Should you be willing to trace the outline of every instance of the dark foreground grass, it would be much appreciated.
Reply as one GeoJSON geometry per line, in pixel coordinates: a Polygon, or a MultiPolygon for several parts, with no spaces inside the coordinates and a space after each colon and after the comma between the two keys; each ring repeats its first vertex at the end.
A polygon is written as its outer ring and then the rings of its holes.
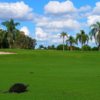
{"type": "Polygon", "coordinates": [[[3,50],[6,51],[12,51],[17,53],[19,54],[11,55],[0,55],[0,89],[1,91],[0,96],[0,100],[100,100],[100,52],[76,52],[48,51],[41,51],[23,50],[3,50]],[[29,91],[25,93],[19,94],[11,94],[7,93],[5,94],[1,92],[4,91],[8,90],[10,86],[14,83],[18,83],[16,82],[20,82],[24,83],[29,84],[29,91]]]}

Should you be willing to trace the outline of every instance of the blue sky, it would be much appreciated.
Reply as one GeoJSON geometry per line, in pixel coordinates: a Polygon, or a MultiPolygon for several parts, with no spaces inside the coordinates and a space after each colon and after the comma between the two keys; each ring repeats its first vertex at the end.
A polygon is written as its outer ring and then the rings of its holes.
{"type": "MultiPolygon", "coordinates": [[[[100,21],[100,12],[99,14],[100,8],[100,1],[98,0],[0,0],[0,22],[7,20],[11,18],[15,19],[15,21],[20,22],[20,26],[18,26],[18,29],[25,32],[25,34],[37,39],[37,41],[38,45],[42,44],[46,45],[50,45],[54,44],[56,45],[62,42],[62,40],[59,36],[60,33],[64,31],[71,35],[75,36],[81,29],[83,29],[88,33],[90,29],[89,26],[97,21],[100,21]]],[[[93,39],[92,41],[88,41],[90,45],[94,45],[95,43],[93,39]]],[[[4,26],[0,26],[2,29],[3,27],[4,26]]]]}

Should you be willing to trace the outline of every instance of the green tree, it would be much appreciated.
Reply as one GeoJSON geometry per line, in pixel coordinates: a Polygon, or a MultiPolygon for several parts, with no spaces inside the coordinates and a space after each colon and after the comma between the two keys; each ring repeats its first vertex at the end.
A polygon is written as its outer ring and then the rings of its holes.
{"type": "Polygon", "coordinates": [[[77,43],[80,42],[82,46],[81,46],[82,48],[84,44],[85,45],[87,42],[88,44],[89,39],[88,35],[84,33],[86,32],[84,30],[80,30],[80,34],[79,32],[76,36],[76,39],[77,43]]]}
{"type": "MultiPolygon", "coordinates": [[[[57,45],[56,49],[59,50],[63,50],[63,44],[59,44],[61,45],[57,45]]],[[[64,45],[65,50],[67,50],[68,46],[66,45],[64,45]]]]}
{"type": "Polygon", "coordinates": [[[55,45],[52,45],[47,47],[49,50],[55,50],[55,48],[56,50],[55,45]]]}
{"type": "Polygon", "coordinates": [[[26,37],[27,41],[27,48],[30,49],[35,49],[36,44],[36,40],[31,38],[31,37],[28,36],[26,37]]]}
{"type": "Polygon", "coordinates": [[[36,40],[31,38],[31,37],[25,35],[25,33],[21,31],[17,31],[16,36],[15,42],[14,45],[15,48],[28,49],[34,49],[36,44],[36,40]]]}
{"type": "Polygon", "coordinates": [[[65,45],[65,37],[68,37],[67,33],[63,32],[60,34],[60,38],[61,36],[63,40],[63,52],[65,48],[64,49],[65,45]]]}
{"type": "Polygon", "coordinates": [[[70,50],[74,50],[73,49],[74,44],[76,44],[76,40],[73,36],[69,36],[67,40],[66,41],[67,45],[71,46],[70,47],[70,50]]]}
{"type": "Polygon", "coordinates": [[[0,30],[0,48],[8,48],[9,46],[7,39],[7,32],[1,29],[0,30]]]}
{"type": "Polygon", "coordinates": [[[12,48],[12,46],[15,40],[16,34],[16,29],[17,31],[16,26],[18,26],[20,24],[16,22],[16,24],[13,19],[11,19],[8,21],[2,22],[2,26],[3,24],[7,29],[7,39],[9,43],[9,47],[12,48]]]}
{"type": "Polygon", "coordinates": [[[97,46],[98,44],[99,51],[100,49],[100,22],[96,22],[96,23],[90,26],[91,27],[91,31],[89,33],[91,39],[93,39],[94,38],[96,42],[97,46]]]}
{"type": "Polygon", "coordinates": [[[4,36],[4,32],[1,28],[0,30],[0,48],[4,47],[3,46],[3,42],[4,36]]]}

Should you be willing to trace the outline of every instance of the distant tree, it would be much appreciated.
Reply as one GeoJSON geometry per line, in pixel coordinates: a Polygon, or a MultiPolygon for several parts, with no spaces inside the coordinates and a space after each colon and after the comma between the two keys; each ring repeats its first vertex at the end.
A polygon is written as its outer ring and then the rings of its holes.
{"type": "Polygon", "coordinates": [[[64,49],[65,45],[64,47],[65,43],[65,37],[68,37],[67,33],[63,32],[60,34],[60,38],[61,36],[63,40],[63,52],[65,48],[64,49]]]}
{"type": "Polygon", "coordinates": [[[37,43],[36,39],[34,39],[30,37],[31,38],[31,42],[29,42],[30,46],[30,48],[35,49],[36,44],[37,45],[36,41],[37,43]]]}
{"type": "Polygon", "coordinates": [[[14,43],[15,48],[19,48],[28,49],[34,49],[36,44],[36,40],[31,38],[31,37],[25,35],[25,33],[21,31],[17,31],[16,35],[15,44],[14,43]]]}
{"type": "Polygon", "coordinates": [[[36,40],[26,35],[25,34],[24,32],[20,31],[17,29],[16,30],[16,26],[17,26],[20,24],[16,22],[16,24],[13,19],[8,20],[10,21],[6,21],[2,22],[2,26],[3,24],[6,28],[5,32],[4,30],[2,30],[4,31],[0,30],[0,48],[3,48],[1,47],[6,48],[15,48],[30,49],[34,49],[36,45],[36,40]]]}
{"type": "Polygon", "coordinates": [[[39,49],[44,49],[44,46],[43,45],[39,45],[39,49]]]}
{"type": "Polygon", "coordinates": [[[9,43],[9,48],[12,48],[12,46],[14,42],[16,35],[16,29],[17,31],[16,26],[20,25],[18,24],[20,23],[15,23],[13,19],[11,19],[8,21],[2,22],[2,26],[3,25],[7,28],[7,32],[6,36],[9,43]]]}
{"type": "Polygon", "coordinates": [[[98,51],[98,47],[92,47],[92,51],[98,51]]]}
{"type": "Polygon", "coordinates": [[[18,31],[17,30],[16,37],[14,45],[14,48],[25,48],[26,43],[27,45],[25,36],[24,32],[18,31]]]}
{"type": "Polygon", "coordinates": [[[92,48],[88,45],[84,45],[82,48],[82,50],[86,51],[90,51],[91,49],[92,48]]]}
{"type": "Polygon", "coordinates": [[[80,42],[82,46],[81,46],[82,48],[84,44],[85,45],[87,42],[88,44],[89,39],[88,35],[84,33],[86,32],[83,30],[81,30],[80,33],[79,32],[76,36],[76,39],[77,43],[80,42]]]}
{"type": "Polygon", "coordinates": [[[36,40],[31,38],[31,37],[28,36],[26,37],[27,39],[28,44],[27,42],[27,48],[30,49],[35,49],[36,44],[36,40]]]}
{"type": "Polygon", "coordinates": [[[4,32],[1,28],[0,31],[0,48],[3,48],[3,42],[5,33],[4,32]]]}
{"type": "Polygon", "coordinates": [[[71,51],[72,49],[73,51],[73,47],[75,43],[76,45],[76,40],[73,36],[69,36],[67,40],[66,41],[67,45],[69,45],[71,51]]]}
{"type": "Polygon", "coordinates": [[[64,46],[64,50],[67,50],[68,46],[66,45],[61,44],[57,46],[56,49],[59,50],[63,50],[63,46],[64,46]]]}
{"type": "Polygon", "coordinates": [[[9,44],[7,38],[7,32],[1,29],[0,30],[0,48],[8,48],[9,46],[9,44]]]}
{"type": "Polygon", "coordinates": [[[55,50],[55,46],[53,45],[49,46],[48,45],[48,49],[53,50],[55,50]]]}
{"type": "Polygon", "coordinates": [[[96,22],[95,24],[91,25],[91,32],[90,30],[89,34],[92,40],[92,38],[93,36],[95,40],[97,45],[98,45],[99,51],[100,49],[100,22],[96,22]]]}

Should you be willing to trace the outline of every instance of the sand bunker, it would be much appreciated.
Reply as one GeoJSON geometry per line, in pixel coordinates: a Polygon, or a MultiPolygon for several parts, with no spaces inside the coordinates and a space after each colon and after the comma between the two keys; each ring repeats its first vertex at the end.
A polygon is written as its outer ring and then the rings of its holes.
{"type": "Polygon", "coordinates": [[[15,54],[17,53],[9,52],[4,52],[0,51],[0,55],[5,54],[15,54]]]}

